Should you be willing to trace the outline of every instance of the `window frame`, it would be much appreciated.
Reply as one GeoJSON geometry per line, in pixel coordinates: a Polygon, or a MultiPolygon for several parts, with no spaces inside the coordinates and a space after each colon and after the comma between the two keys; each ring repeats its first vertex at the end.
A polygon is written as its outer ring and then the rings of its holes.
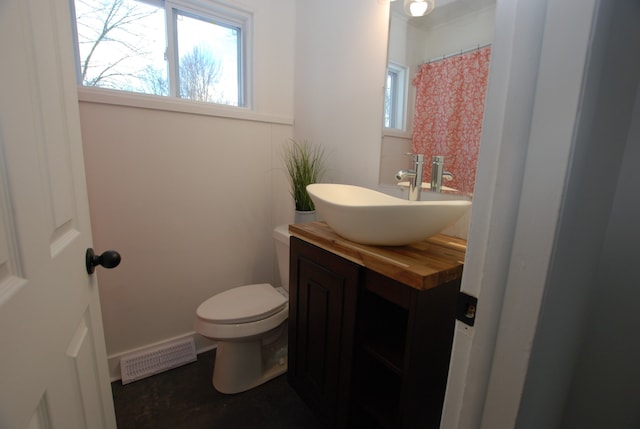
{"type": "Polygon", "coordinates": [[[403,132],[407,130],[407,110],[408,88],[408,67],[394,62],[388,62],[387,71],[385,77],[385,98],[383,120],[383,128],[386,130],[393,130],[403,132]],[[391,111],[387,112],[387,91],[390,91],[390,99],[391,111]],[[394,75],[394,83],[390,89],[387,84],[390,75],[394,75]],[[385,125],[388,112],[390,120],[389,119],[390,126],[385,125]]]}
{"type": "Polygon", "coordinates": [[[122,95],[127,98],[140,96],[146,98],[151,97],[160,100],[178,100],[182,102],[233,109],[248,110],[253,111],[253,55],[252,51],[253,39],[253,13],[213,0],[134,0],[163,9],[165,13],[165,53],[167,60],[167,79],[169,87],[169,95],[160,95],[109,88],[86,86],[81,82],[80,57],[74,0],[69,0],[72,7],[72,19],[77,79],[79,87],[84,91],[104,91],[122,95]],[[240,33],[238,51],[238,106],[211,102],[205,102],[179,97],[179,83],[177,49],[177,33],[174,9],[194,17],[239,28],[240,33]]]}

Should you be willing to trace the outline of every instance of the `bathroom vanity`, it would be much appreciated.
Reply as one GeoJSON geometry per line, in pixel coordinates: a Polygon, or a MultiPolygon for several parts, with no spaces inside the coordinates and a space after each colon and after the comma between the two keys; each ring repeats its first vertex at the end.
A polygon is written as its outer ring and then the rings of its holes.
{"type": "Polygon", "coordinates": [[[291,240],[290,247],[289,336],[288,381],[326,427],[411,428],[438,428],[444,399],[466,243],[461,239],[438,235],[416,244],[396,247],[369,246],[355,243],[342,238],[323,222],[290,225],[291,240]]]}

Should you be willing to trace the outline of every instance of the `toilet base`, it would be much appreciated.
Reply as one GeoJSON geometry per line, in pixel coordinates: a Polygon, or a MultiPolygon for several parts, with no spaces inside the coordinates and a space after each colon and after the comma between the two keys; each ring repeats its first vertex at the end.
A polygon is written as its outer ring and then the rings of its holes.
{"type": "Polygon", "coordinates": [[[242,341],[238,340],[230,342],[220,340],[217,347],[212,380],[214,388],[220,393],[231,394],[242,392],[260,385],[286,372],[288,363],[287,354],[287,323],[285,322],[275,329],[272,334],[264,337],[242,341]]]}

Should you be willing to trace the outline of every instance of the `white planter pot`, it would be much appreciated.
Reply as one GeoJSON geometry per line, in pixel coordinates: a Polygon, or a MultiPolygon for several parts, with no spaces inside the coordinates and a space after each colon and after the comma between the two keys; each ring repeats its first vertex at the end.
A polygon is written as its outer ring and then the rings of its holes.
{"type": "Polygon", "coordinates": [[[315,210],[313,211],[300,211],[296,210],[295,213],[294,223],[296,224],[312,222],[316,220],[316,214],[315,210]]]}

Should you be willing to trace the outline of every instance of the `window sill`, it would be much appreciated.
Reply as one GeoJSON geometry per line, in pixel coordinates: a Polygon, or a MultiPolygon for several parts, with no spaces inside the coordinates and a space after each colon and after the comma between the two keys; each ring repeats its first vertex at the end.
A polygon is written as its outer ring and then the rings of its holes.
{"type": "Polygon", "coordinates": [[[407,131],[397,129],[387,128],[383,127],[383,129],[382,134],[384,138],[385,136],[392,137],[410,139],[412,138],[412,132],[407,130],[407,131]]]}
{"type": "Polygon", "coordinates": [[[259,122],[289,125],[293,125],[293,118],[260,114],[245,108],[217,105],[173,98],[111,90],[102,88],[92,88],[80,86],[78,90],[78,100],[82,102],[130,107],[207,116],[259,122]]]}

